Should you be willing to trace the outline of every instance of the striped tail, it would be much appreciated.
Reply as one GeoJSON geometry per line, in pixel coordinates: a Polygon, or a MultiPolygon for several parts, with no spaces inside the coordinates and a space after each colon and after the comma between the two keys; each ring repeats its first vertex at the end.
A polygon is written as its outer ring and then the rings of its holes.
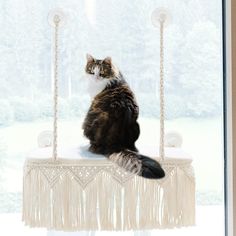
{"type": "Polygon", "coordinates": [[[160,164],[155,160],[149,157],[145,156],[133,151],[126,149],[118,153],[116,153],[110,154],[108,158],[112,161],[114,162],[127,171],[136,174],[145,178],[153,179],[157,179],[162,178],[166,175],[160,164]]]}

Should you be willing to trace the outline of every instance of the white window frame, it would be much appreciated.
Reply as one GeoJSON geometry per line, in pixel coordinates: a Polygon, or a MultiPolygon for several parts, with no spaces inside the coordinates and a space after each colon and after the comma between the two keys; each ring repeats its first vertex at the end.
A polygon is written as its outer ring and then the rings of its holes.
{"type": "Polygon", "coordinates": [[[236,8],[236,2],[229,0],[223,0],[224,8],[224,17],[225,23],[223,27],[225,27],[224,31],[225,33],[224,41],[225,49],[224,47],[225,53],[225,73],[226,85],[225,89],[226,109],[226,123],[226,143],[225,147],[227,151],[226,154],[226,176],[225,174],[226,180],[225,192],[226,194],[225,205],[226,213],[225,211],[226,223],[226,236],[236,236],[236,171],[236,108],[236,67],[232,64],[235,60],[236,54],[235,38],[236,40],[236,30],[234,29],[236,26],[236,18],[233,13],[235,12],[236,8]]]}

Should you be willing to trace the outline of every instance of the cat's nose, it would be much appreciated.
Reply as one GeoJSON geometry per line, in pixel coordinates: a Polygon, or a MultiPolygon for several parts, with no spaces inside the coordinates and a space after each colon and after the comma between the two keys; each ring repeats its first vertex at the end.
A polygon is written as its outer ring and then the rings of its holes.
{"type": "Polygon", "coordinates": [[[97,78],[99,75],[99,68],[95,67],[94,72],[94,74],[97,78]]]}

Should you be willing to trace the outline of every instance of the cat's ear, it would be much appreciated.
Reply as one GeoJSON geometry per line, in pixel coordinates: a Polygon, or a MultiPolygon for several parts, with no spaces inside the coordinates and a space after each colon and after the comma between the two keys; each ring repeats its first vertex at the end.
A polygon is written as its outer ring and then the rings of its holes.
{"type": "Polygon", "coordinates": [[[94,59],[91,55],[87,53],[86,56],[88,62],[90,62],[94,61],[94,59]]]}
{"type": "Polygon", "coordinates": [[[107,63],[110,64],[112,63],[112,61],[111,57],[107,57],[102,61],[107,63]]]}

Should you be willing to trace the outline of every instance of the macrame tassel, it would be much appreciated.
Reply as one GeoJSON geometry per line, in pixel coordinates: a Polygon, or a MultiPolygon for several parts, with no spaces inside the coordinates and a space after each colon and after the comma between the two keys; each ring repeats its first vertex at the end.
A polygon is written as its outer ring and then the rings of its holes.
{"type": "Polygon", "coordinates": [[[93,173],[94,165],[99,164],[95,161],[83,166],[79,166],[72,162],[68,161],[64,163],[48,165],[47,163],[38,161],[37,165],[33,162],[29,160],[24,169],[23,202],[23,220],[25,224],[34,227],[45,227],[49,229],[68,231],[89,230],[139,230],[161,228],[170,228],[193,225],[195,221],[195,184],[193,172],[190,162],[183,164],[175,160],[171,161],[163,161],[162,165],[166,172],[166,177],[161,180],[151,180],[147,179],[127,173],[114,164],[107,162],[97,167],[99,171],[93,173]],[[86,172],[87,178],[83,177],[86,172]]]}
{"type": "Polygon", "coordinates": [[[133,227],[137,228],[136,221],[136,215],[137,199],[138,197],[135,178],[130,181],[129,181],[124,184],[123,199],[124,216],[124,227],[122,227],[126,230],[132,230],[133,227]],[[131,200],[132,198],[132,202],[131,200]]]}
{"type": "Polygon", "coordinates": [[[195,203],[195,194],[195,185],[193,185],[192,180],[188,175],[186,177],[186,174],[184,170],[180,168],[179,167],[177,175],[176,176],[178,180],[177,197],[179,200],[177,204],[178,205],[178,209],[177,210],[182,213],[180,219],[178,226],[180,227],[186,224],[186,226],[195,224],[195,207],[191,208],[195,203]]]}
{"type": "Polygon", "coordinates": [[[39,227],[47,225],[47,222],[50,221],[50,215],[51,217],[50,210],[50,205],[51,199],[50,192],[50,188],[48,185],[48,181],[45,180],[45,176],[41,175],[41,172],[36,169],[33,169],[28,173],[26,178],[24,178],[23,195],[23,219],[25,223],[30,225],[33,227],[39,227]]]}

